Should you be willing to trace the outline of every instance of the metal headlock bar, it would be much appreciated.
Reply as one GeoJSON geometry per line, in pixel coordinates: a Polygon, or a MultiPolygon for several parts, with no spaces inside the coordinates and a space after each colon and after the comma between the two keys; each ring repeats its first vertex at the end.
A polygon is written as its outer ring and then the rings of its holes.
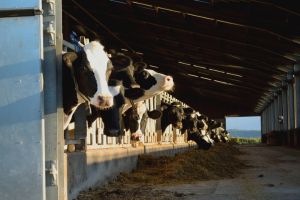
{"type": "Polygon", "coordinates": [[[39,9],[18,9],[14,10],[0,10],[0,18],[13,17],[21,17],[32,16],[39,15],[43,14],[43,11],[39,9]]]}

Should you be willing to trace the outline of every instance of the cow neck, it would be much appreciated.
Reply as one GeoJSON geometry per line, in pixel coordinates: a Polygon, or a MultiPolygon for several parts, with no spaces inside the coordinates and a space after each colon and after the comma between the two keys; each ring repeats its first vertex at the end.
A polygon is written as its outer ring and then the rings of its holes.
{"type": "MultiPolygon", "coordinates": [[[[75,75],[74,69],[72,66],[70,69],[71,71],[71,75],[75,86],[76,94],[78,100],[78,104],[84,103],[88,103],[87,104],[89,110],[89,113],[91,113],[90,98],[82,93],[79,89],[78,83],[75,75]]],[[[80,57],[82,56],[80,53],[80,57]]]]}

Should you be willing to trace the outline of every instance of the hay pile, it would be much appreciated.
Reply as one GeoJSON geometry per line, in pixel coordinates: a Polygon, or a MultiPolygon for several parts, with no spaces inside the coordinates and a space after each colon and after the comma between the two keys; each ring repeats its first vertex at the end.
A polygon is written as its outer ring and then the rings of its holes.
{"type": "Polygon", "coordinates": [[[236,157],[242,153],[237,148],[229,144],[219,144],[207,151],[195,149],[192,149],[184,153],[176,155],[175,157],[154,157],[150,155],[144,155],[140,156],[136,170],[128,174],[122,174],[115,180],[104,187],[92,190],[92,189],[88,192],[82,193],[79,195],[78,200],[110,199],[108,200],[121,199],[173,199],[179,194],[170,194],[170,192],[164,192],[154,187],[158,185],[168,185],[188,183],[192,183],[197,181],[206,180],[226,178],[232,178],[238,175],[241,169],[245,168],[247,165],[236,157]],[[161,196],[158,198],[157,194],[161,196]]]}
{"type": "Polygon", "coordinates": [[[129,174],[121,174],[118,181],[125,183],[134,183],[159,184],[188,183],[201,180],[207,180],[223,178],[232,178],[239,174],[239,170],[245,167],[245,164],[236,157],[236,156],[242,153],[235,147],[227,144],[219,144],[207,151],[194,149],[178,155],[174,157],[154,157],[150,155],[144,155],[140,156],[136,170],[129,174]]]}

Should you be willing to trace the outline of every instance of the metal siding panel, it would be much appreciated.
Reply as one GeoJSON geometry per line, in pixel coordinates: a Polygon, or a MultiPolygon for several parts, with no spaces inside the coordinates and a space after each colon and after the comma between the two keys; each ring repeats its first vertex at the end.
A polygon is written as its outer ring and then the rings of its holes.
{"type": "Polygon", "coordinates": [[[0,10],[10,10],[27,9],[33,8],[37,9],[41,9],[41,0],[1,0],[1,3],[0,10]]]}
{"type": "Polygon", "coordinates": [[[42,46],[41,16],[35,16],[34,17],[10,18],[4,18],[0,19],[0,29],[5,31],[8,34],[3,34],[0,43],[1,50],[0,55],[0,131],[1,135],[0,146],[0,152],[2,152],[0,158],[0,194],[1,200],[29,199],[32,200],[43,200],[45,195],[44,182],[44,136],[43,113],[43,82],[41,70],[42,46]]]}

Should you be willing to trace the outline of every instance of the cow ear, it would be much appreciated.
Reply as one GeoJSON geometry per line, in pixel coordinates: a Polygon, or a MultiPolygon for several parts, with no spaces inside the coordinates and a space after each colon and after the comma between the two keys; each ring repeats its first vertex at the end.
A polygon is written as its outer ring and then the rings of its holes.
{"type": "Polygon", "coordinates": [[[121,80],[113,79],[109,79],[108,82],[108,86],[115,86],[113,87],[118,86],[122,85],[122,81],[121,80]]]}
{"type": "Polygon", "coordinates": [[[152,119],[158,119],[161,115],[162,114],[161,111],[157,110],[153,110],[151,111],[147,111],[148,116],[152,119]]]}
{"type": "Polygon", "coordinates": [[[78,58],[78,54],[75,52],[68,52],[64,54],[63,54],[62,58],[64,63],[67,67],[71,69],[72,67],[73,69],[73,62],[78,58]]]}
{"type": "Polygon", "coordinates": [[[120,54],[112,55],[112,58],[110,59],[115,70],[121,70],[126,68],[130,66],[132,62],[131,58],[122,54],[118,53],[120,54]]]}

